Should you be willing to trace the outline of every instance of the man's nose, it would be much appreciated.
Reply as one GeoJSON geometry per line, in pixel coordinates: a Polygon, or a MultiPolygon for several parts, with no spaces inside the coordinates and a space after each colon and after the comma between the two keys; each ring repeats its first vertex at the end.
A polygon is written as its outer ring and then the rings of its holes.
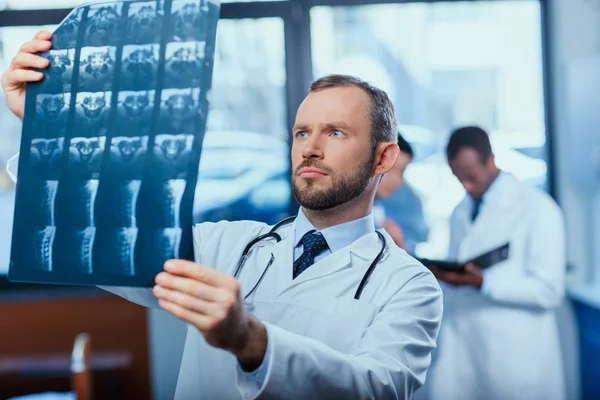
{"type": "Polygon", "coordinates": [[[304,158],[323,158],[323,146],[322,139],[319,134],[314,134],[309,137],[304,144],[303,152],[302,154],[304,158]]]}

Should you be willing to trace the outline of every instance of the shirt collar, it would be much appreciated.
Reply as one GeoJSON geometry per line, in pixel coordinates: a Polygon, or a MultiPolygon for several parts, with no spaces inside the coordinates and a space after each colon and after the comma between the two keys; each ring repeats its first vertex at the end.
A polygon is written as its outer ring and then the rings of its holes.
{"type": "MultiPolygon", "coordinates": [[[[373,213],[370,213],[366,216],[356,220],[333,226],[319,231],[324,237],[331,251],[334,252],[347,246],[364,236],[375,231],[373,213]]],[[[297,247],[305,234],[313,230],[317,230],[308,219],[300,207],[295,223],[295,238],[294,247],[297,247]]]]}
{"type": "MultiPolygon", "coordinates": [[[[494,180],[490,186],[483,195],[481,200],[481,204],[485,204],[497,199],[501,196],[502,192],[502,187],[501,189],[502,183],[508,178],[508,173],[504,172],[505,171],[500,171],[498,176],[494,180]]],[[[475,199],[471,198],[471,202],[475,203],[475,199]]]]}

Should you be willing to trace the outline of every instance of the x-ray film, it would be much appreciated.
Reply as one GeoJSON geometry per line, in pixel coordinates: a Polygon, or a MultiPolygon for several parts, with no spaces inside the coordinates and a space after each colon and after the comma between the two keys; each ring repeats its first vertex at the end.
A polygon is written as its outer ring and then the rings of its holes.
{"type": "Polygon", "coordinates": [[[207,96],[211,86],[216,30],[220,9],[219,0],[133,0],[95,3],[78,7],[62,22],[54,33],[52,49],[40,55],[51,60],[42,82],[28,85],[20,157],[9,279],[13,281],[82,285],[151,286],[166,261],[171,258],[192,259],[192,210],[208,110],[207,96]]]}

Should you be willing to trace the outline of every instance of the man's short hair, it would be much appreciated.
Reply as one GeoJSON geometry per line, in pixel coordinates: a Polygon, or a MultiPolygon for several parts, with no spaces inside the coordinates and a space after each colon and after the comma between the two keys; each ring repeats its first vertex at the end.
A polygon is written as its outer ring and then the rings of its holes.
{"type": "Polygon", "coordinates": [[[371,106],[369,111],[371,122],[371,143],[374,149],[382,142],[397,142],[397,123],[393,104],[385,91],[381,90],[358,78],[346,75],[327,75],[313,82],[310,87],[310,92],[314,92],[330,88],[349,86],[357,87],[363,90],[371,99],[371,106]]]}
{"type": "Polygon", "coordinates": [[[468,126],[457,129],[451,134],[446,150],[448,160],[451,161],[459,154],[462,149],[466,148],[470,148],[476,151],[480,155],[482,162],[486,162],[492,154],[492,148],[487,132],[476,126],[468,126]]]}
{"type": "Polygon", "coordinates": [[[398,141],[397,141],[400,151],[407,154],[412,158],[414,157],[414,153],[412,147],[409,143],[401,134],[402,133],[398,133],[398,141]]]}

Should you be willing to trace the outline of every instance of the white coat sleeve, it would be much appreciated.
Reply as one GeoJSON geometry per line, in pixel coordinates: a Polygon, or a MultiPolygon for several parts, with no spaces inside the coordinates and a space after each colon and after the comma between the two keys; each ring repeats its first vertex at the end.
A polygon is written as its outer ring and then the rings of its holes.
{"type": "Polygon", "coordinates": [[[554,202],[547,201],[536,204],[536,213],[526,238],[527,247],[525,261],[525,265],[505,266],[501,268],[491,268],[484,271],[484,279],[482,289],[482,293],[494,301],[508,305],[540,309],[549,309],[557,307],[562,303],[565,291],[566,259],[566,243],[564,222],[562,212],[554,202]]]}
{"type": "Polygon", "coordinates": [[[437,282],[430,273],[425,271],[411,280],[384,306],[364,333],[359,345],[353,354],[345,354],[333,349],[322,342],[291,332],[265,322],[269,340],[272,344],[272,352],[266,379],[260,391],[254,398],[282,399],[299,398],[305,399],[324,398],[351,399],[409,399],[423,384],[431,359],[431,352],[435,346],[442,315],[442,294],[437,282]]]}
{"type": "Polygon", "coordinates": [[[129,301],[145,307],[152,308],[160,308],[158,300],[154,295],[151,288],[124,287],[112,286],[98,286],[102,289],[119,296],[124,298],[129,301]]]}
{"type": "Polygon", "coordinates": [[[459,250],[459,246],[462,238],[462,235],[460,231],[458,219],[459,219],[459,210],[457,206],[453,212],[450,219],[450,240],[448,252],[448,260],[455,261],[458,259],[459,250]]]}

